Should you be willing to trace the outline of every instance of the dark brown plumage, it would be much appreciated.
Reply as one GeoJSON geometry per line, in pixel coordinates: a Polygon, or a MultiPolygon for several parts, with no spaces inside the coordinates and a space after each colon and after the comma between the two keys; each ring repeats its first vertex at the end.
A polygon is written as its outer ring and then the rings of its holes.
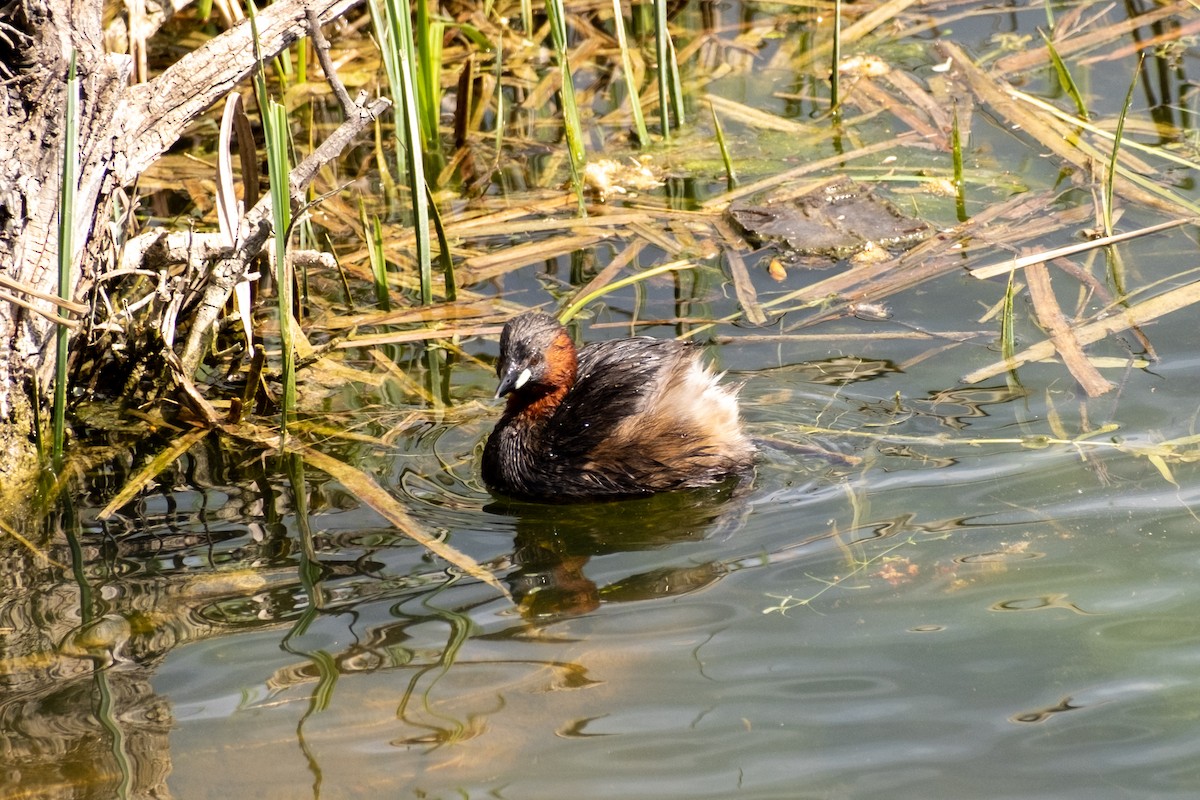
{"type": "Polygon", "coordinates": [[[623,497],[711,485],[750,471],[755,449],[740,427],[735,390],[718,385],[718,378],[701,363],[701,349],[689,343],[641,337],[594,343],[577,351],[568,333],[552,316],[529,311],[508,322],[501,334],[497,397],[508,395],[507,406],[485,447],[482,468],[483,479],[495,492],[520,498],[555,501],[623,497]]]}

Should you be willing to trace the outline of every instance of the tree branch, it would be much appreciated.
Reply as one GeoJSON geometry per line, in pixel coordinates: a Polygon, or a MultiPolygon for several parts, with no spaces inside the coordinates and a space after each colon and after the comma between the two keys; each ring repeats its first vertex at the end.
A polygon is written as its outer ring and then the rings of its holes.
{"type": "MultiPolygon", "coordinates": [[[[125,155],[114,166],[114,174],[121,185],[128,185],[176,141],[193,120],[230,91],[256,67],[251,24],[246,20],[187,54],[152,81],[130,88],[115,151],[125,155]]],[[[309,8],[323,23],[338,18],[361,0],[283,0],[258,11],[256,20],[263,59],[270,59],[304,36],[309,8]]]]}
{"type": "MultiPolygon", "coordinates": [[[[233,251],[216,263],[200,305],[193,317],[187,340],[180,358],[184,375],[193,376],[199,365],[207,337],[234,288],[247,272],[251,261],[263,247],[271,234],[272,205],[270,194],[264,196],[242,217],[233,251]]],[[[353,114],[311,154],[291,170],[289,189],[294,210],[300,207],[304,190],[323,166],[338,156],[360,131],[377,118],[391,103],[385,98],[379,98],[366,108],[360,103],[352,105],[353,114]]]]}

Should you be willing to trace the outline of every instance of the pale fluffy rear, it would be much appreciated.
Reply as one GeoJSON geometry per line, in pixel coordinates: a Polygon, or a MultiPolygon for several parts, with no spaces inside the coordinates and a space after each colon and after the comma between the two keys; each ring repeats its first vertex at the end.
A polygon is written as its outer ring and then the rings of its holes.
{"type": "Polygon", "coordinates": [[[625,419],[614,431],[610,439],[594,451],[595,461],[602,461],[627,448],[642,452],[650,451],[665,468],[687,474],[738,473],[753,463],[756,449],[741,428],[737,398],[739,387],[722,386],[719,382],[722,377],[704,364],[699,349],[679,349],[677,363],[656,373],[656,384],[643,394],[637,413],[625,419]]]}

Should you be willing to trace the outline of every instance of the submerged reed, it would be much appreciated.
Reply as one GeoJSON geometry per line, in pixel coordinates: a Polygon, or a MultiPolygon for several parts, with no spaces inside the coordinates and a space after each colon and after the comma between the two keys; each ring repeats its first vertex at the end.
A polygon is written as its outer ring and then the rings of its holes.
{"type": "Polygon", "coordinates": [[[1075,104],[1079,117],[1086,121],[1090,118],[1086,103],[1066,64],[1059,54],[1053,40],[1046,32],[1039,29],[1039,33],[1046,45],[1049,56],[1053,64],[1060,83],[1063,89],[1075,104]]]}

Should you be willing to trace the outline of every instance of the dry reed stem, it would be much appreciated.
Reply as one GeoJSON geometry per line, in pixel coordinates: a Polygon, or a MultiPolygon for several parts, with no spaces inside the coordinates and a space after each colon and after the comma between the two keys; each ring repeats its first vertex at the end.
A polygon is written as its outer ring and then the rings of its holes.
{"type": "MultiPolygon", "coordinates": [[[[8,289],[51,304],[69,312],[77,314],[86,314],[89,310],[88,306],[68,300],[62,299],[55,295],[41,292],[25,284],[10,278],[0,273],[0,285],[8,289]]],[[[12,300],[59,323],[58,317],[51,313],[33,308],[19,301],[12,300]]]]}
{"type": "MultiPolygon", "coordinates": [[[[1119,21],[1093,32],[1063,39],[1055,39],[1054,46],[1060,57],[1064,59],[1081,51],[1097,47],[1127,35],[1133,31],[1174,15],[1189,13],[1191,6],[1186,2],[1174,2],[1148,11],[1135,17],[1119,21]]],[[[994,67],[1000,74],[1008,74],[1046,65],[1050,62],[1049,49],[1045,45],[1001,58],[995,62],[994,67]]]]}
{"type": "Polygon", "coordinates": [[[516,236],[545,232],[567,232],[583,228],[592,229],[607,227],[616,227],[645,221],[646,212],[617,212],[604,214],[591,214],[587,217],[563,217],[537,218],[517,217],[510,221],[491,223],[482,222],[469,228],[459,227],[454,229],[453,233],[462,238],[516,236]]]}
{"type": "MultiPolygon", "coordinates": [[[[1148,136],[1155,136],[1161,133],[1160,127],[1153,124],[1127,118],[1124,127],[1126,135],[1121,141],[1122,155],[1127,158],[1126,165],[1132,169],[1153,173],[1154,169],[1125,151],[1136,150],[1148,156],[1164,160],[1189,169],[1200,169],[1200,165],[1196,161],[1180,157],[1171,151],[1158,147],[1145,145],[1128,137],[1129,133],[1138,132],[1148,136]]],[[[1014,88],[1009,88],[1009,95],[1022,102],[1027,103],[1071,126],[1085,130],[1097,137],[1106,140],[1105,145],[1110,147],[1115,140],[1115,134],[1104,129],[1093,123],[1066,112],[1048,102],[1014,88]]]]}
{"type": "Polygon", "coordinates": [[[618,255],[586,284],[571,294],[563,304],[563,309],[571,306],[579,299],[598,291],[615,279],[621,270],[633,262],[646,246],[644,242],[634,240],[618,255]]]}
{"type": "MultiPolygon", "coordinates": [[[[943,100],[937,97],[928,88],[918,83],[907,71],[892,69],[881,79],[892,85],[907,101],[920,108],[928,116],[937,132],[943,136],[942,144],[945,149],[949,148],[948,134],[952,125],[952,108],[943,100]]],[[[963,121],[960,111],[960,127],[963,121]]],[[[897,104],[891,102],[889,109],[897,104]]]]}
{"type": "Polygon", "coordinates": [[[767,316],[759,302],[755,288],[746,267],[744,260],[739,253],[734,250],[727,250],[724,255],[728,265],[735,292],[746,319],[752,324],[759,326],[766,324],[768,320],[767,316]]]}
{"type": "MultiPolygon", "coordinates": [[[[840,39],[843,50],[872,32],[881,25],[899,15],[917,1],[915,0],[888,0],[870,11],[853,23],[842,28],[840,39]]],[[[793,69],[799,71],[821,59],[827,59],[832,50],[832,39],[828,39],[806,51],[793,61],[793,69]]],[[[853,6],[843,5],[843,11],[852,10],[853,6]]]]}
{"type": "MultiPolygon", "coordinates": [[[[483,198],[478,202],[483,208],[476,208],[461,214],[447,215],[443,220],[448,236],[452,239],[466,236],[467,232],[482,226],[526,218],[554,217],[555,213],[563,209],[572,209],[577,206],[574,197],[560,191],[555,191],[552,196],[536,196],[531,192],[518,206],[514,207],[512,198],[483,198]],[[492,202],[502,207],[492,211],[487,209],[492,202]]],[[[397,231],[389,239],[388,245],[389,251],[400,251],[413,248],[415,241],[415,235],[411,228],[406,227],[397,231]]]]}
{"type": "Polygon", "coordinates": [[[749,127],[760,130],[772,130],[806,137],[813,143],[824,140],[828,134],[816,127],[808,124],[795,122],[730,99],[707,93],[702,100],[712,105],[720,114],[722,118],[734,122],[739,122],[749,127]]]}
{"type": "Polygon", "coordinates": [[[480,226],[496,225],[518,219],[550,215],[554,210],[575,208],[575,201],[561,194],[555,197],[555,202],[549,203],[544,201],[535,203],[526,202],[513,206],[511,198],[501,209],[489,210],[486,206],[482,208],[470,208],[458,213],[445,215],[443,221],[448,235],[465,235],[468,231],[472,232],[480,226]]]}
{"type": "Polygon", "coordinates": [[[1144,39],[1125,46],[1106,51],[1102,54],[1079,59],[1078,63],[1082,65],[1089,65],[1102,62],[1122,59],[1146,51],[1160,47],[1165,44],[1176,42],[1182,39],[1194,37],[1200,32],[1200,17],[1182,24],[1178,27],[1162,34],[1144,39]]]}
{"type": "MultiPolygon", "coordinates": [[[[948,149],[949,141],[947,133],[950,127],[941,125],[923,113],[921,109],[889,94],[868,77],[862,77],[845,87],[842,103],[856,105],[864,110],[868,110],[862,101],[866,100],[874,104],[874,108],[883,108],[896,117],[917,135],[926,141],[932,142],[940,149],[948,149]]],[[[928,97],[927,93],[921,90],[920,95],[928,97]]]]}
{"type": "Polygon", "coordinates": [[[469,258],[461,264],[459,275],[462,285],[466,286],[492,279],[534,263],[548,261],[594,245],[610,236],[610,232],[585,233],[554,239],[533,242],[490,254],[469,258]]]}
{"type": "Polygon", "coordinates": [[[399,309],[383,312],[372,312],[349,315],[331,315],[310,323],[309,328],[330,331],[364,327],[378,327],[407,324],[420,324],[431,325],[438,322],[488,316],[495,313],[495,302],[488,300],[473,300],[399,309]]]}
{"type": "Polygon", "coordinates": [[[498,335],[502,329],[502,325],[484,325],[486,326],[455,327],[437,330],[425,329],[355,337],[337,343],[337,349],[343,349],[378,346],[388,344],[419,342],[441,339],[498,335]]]}
{"type": "Polygon", "coordinates": [[[736,337],[726,336],[713,337],[716,342],[724,344],[751,343],[851,343],[866,341],[911,341],[944,340],[955,345],[972,340],[993,337],[995,331],[985,330],[966,331],[940,330],[917,330],[912,328],[892,331],[866,331],[851,333],[791,333],[769,334],[740,334],[736,337]]]}
{"type": "MultiPolygon", "coordinates": [[[[1090,344],[1114,333],[1141,326],[1150,321],[1193,304],[1200,302],[1200,280],[1123,309],[1117,309],[1111,316],[1077,327],[1074,332],[1076,338],[1081,345],[1090,344]]],[[[1052,341],[1043,341],[1016,354],[1012,359],[1000,361],[974,371],[963,377],[965,383],[976,383],[994,377],[1030,361],[1036,361],[1052,357],[1056,347],[1052,341]]]]}
{"type": "Polygon", "coordinates": [[[843,167],[848,162],[887,151],[897,146],[914,145],[920,144],[911,133],[903,133],[891,139],[864,146],[849,152],[806,163],[794,168],[734,189],[717,196],[701,204],[702,208],[712,210],[723,210],[734,200],[793,181],[800,177],[843,167]]]}
{"type": "Polygon", "coordinates": [[[1035,314],[1068,369],[1090,397],[1097,397],[1111,390],[1115,386],[1102,376],[1088,360],[1062,312],[1054,295],[1047,267],[1040,263],[1029,266],[1025,273],[1035,314]]]}
{"type": "Polygon", "coordinates": [[[764,305],[773,307],[797,300],[820,308],[811,316],[793,324],[792,327],[813,324],[839,315],[847,303],[881,299],[949,272],[956,272],[962,268],[964,260],[958,246],[964,240],[985,235],[988,241],[999,239],[1008,243],[1025,238],[1033,238],[1057,229],[1066,221],[1086,219],[1086,209],[1072,209],[1054,216],[1041,213],[1055,201],[1052,193],[1043,193],[1033,197],[1019,196],[1004,203],[987,208],[949,234],[935,237],[913,248],[899,257],[886,262],[862,265],[772,300],[764,305]],[[995,223],[1001,219],[1009,219],[1012,223],[1002,227],[995,223]],[[838,305],[829,305],[830,298],[837,299],[838,305]]]}
{"type": "MultiPolygon", "coordinates": [[[[997,79],[976,66],[962,50],[952,43],[943,41],[939,45],[964,75],[980,101],[1001,118],[1009,121],[1065,162],[1073,165],[1087,175],[1104,173],[1104,159],[1098,151],[1088,154],[1080,142],[1073,142],[1073,131],[1053,118],[1042,117],[1031,113],[1010,95],[1008,85],[1001,85],[997,79]]],[[[1143,188],[1128,177],[1114,176],[1114,192],[1130,201],[1169,213],[1179,213],[1181,203],[1179,199],[1167,200],[1143,188]]]]}
{"type": "MultiPolygon", "coordinates": [[[[382,373],[355,367],[340,359],[330,358],[322,358],[318,365],[310,368],[319,375],[322,381],[328,382],[332,379],[337,381],[341,384],[356,384],[373,389],[377,389],[385,383],[387,376],[382,373]]],[[[311,420],[304,420],[305,424],[312,425],[311,420]]]]}
{"type": "Polygon", "coordinates": [[[1105,237],[1100,237],[1076,244],[1014,258],[1010,261],[975,268],[969,271],[972,276],[981,279],[986,279],[999,276],[1014,270],[1020,270],[1032,265],[1075,254],[1092,250],[1191,223],[1196,223],[1195,219],[1188,218],[1168,221],[1137,230],[1105,237]]]}
{"type": "MultiPolygon", "coordinates": [[[[0,290],[0,299],[12,303],[55,323],[73,331],[81,328],[81,323],[77,320],[73,320],[63,317],[58,314],[39,307],[6,291],[0,290]]],[[[50,297],[48,294],[43,297],[50,297]]]]}
{"type": "MultiPolygon", "coordinates": [[[[464,573],[491,586],[508,599],[512,599],[507,589],[491,572],[463,553],[440,539],[425,532],[417,522],[410,517],[404,507],[365,472],[305,445],[299,444],[292,440],[291,445],[301,456],[305,462],[327,474],[338,482],[359,500],[377,512],[403,533],[464,573]]],[[[267,442],[274,441],[278,447],[278,436],[267,434],[262,439],[267,442]]]]}
{"type": "Polygon", "coordinates": [[[657,230],[640,221],[632,223],[628,226],[628,232],[637,235],[643,240],[660,248],[672,259],[678,259],[683,253],[685,248],[665,231],[657,230]]]}
{"type": "Polygon", "coordinates": [[[433,393],[411,377],[395,363],[392,359],[373,348],[370,355],[376,366],[382,369],[384,375],[388,376],[398,384],[405,393],[416,397],[427,406],[433,404],[434,400],[433,393]]]}
{"type": "Polygon", "coordinates": [[[121,489],[97,515],[100,520],[108,519],[119,508],[130,502],[140,494],[144,488],[164,470],[173,464],[196,443],[206,437],[211,431],[207,428],[188,431],[175,439],[146,465],[134,475],[129,478],[121,489]]]}

